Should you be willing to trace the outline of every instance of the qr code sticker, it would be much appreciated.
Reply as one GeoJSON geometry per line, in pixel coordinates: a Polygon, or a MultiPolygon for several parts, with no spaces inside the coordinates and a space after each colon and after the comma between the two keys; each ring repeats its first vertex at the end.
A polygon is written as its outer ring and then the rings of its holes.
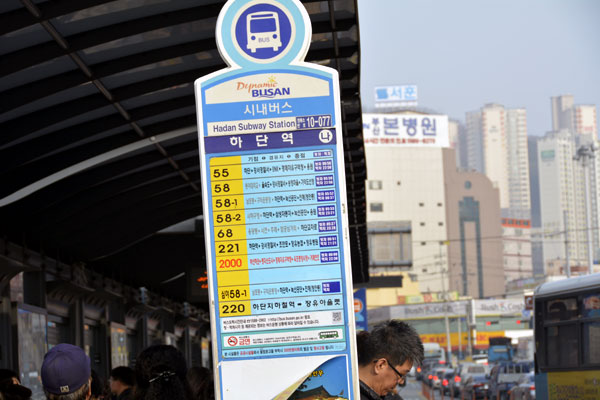
{"type": "Polygon", "coordinates": [[[341,322],[342,320],[342,311],[332,312],[333,322],[341,322]]]}

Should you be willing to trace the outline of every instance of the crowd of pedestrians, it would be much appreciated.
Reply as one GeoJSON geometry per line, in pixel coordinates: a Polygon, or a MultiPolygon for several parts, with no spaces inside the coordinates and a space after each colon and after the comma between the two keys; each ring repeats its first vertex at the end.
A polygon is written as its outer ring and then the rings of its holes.
{"type": "MultiPolygon", "coordinates": [[[[46,399],[51,400],[162,400],[166,399],[179,400],[214,400],[214,391],[212,373],[206,368],[195,367],[188,370],[184,356],[176,348],[166,345],[155,345],[147,348],[137,357],[135,369],[127,367],[118,367],[111,370],[108,382],[104,382],[91,367],[90,359],[81,348],[70,344],[63,343],[55,346],[45,354],[41,369],[41,380],[46,399]]],[[[31,400],[32,391],[21,385],[18,374],[11,370],[0,369],[0,400],[31,400]]]]}
{"type": "MultiPolygon", "coordinates": [[[[44,357],[41,369],[41,381],[47,400],[165,400],[215,400],[212,373],[208,369],[196,367],[188,369],[184,355],[174,347],[166,345],[153,345],[142,351],[136,359],[135,369],[123,366],[112,369],[106,385],[91,367],[90,359],[80,347],[64,343],[53,347],[44,357]]],[[[402,400],[396,392],[398,385],[402,386],[411,367],[422,363],[424,351],[420,337],[412,327],[404,322],[392,320],[378,324],[371,332],[360,332],[357,336],[357,349],[359,369],[361,400],[402,400]]],[[[0,369],[0,400],[26,400],[31,398],[33,392],[20,384],[18,375],[14,371],[0,369]]]]}

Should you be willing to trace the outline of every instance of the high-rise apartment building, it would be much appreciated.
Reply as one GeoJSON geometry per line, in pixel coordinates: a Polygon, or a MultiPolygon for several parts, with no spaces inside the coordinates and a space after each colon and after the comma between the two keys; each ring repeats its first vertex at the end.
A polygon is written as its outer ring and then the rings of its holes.
{"type": "Polygon", "coordinates": [[[528,157],[527,125],[526,110],[521,108],[519,109],[507,109],[506,114],[507,162],[508,170],[508,176],[509,208],[512,210],[518,210],[520,213],[529,211],[531,207],[530,192],[529,162],[528,157]]]}
{"type": "Polygon", "coordinates": [[[466,151],[462,145],[462,141],[464,141],[465,129],[464,125],[458,120],[449,119],[448,123],[449,137],[449,147],[455,149],[456,157],[456,166],[459,168],[466,168],[467,164],[466,159],[466,151]]]}
{"type": "Polygon", "coordinates": [[[598,131],[597,128],[597,124],[596,105],[575,105],[573,109],[574,111],[574,125],[575,133],[582,135],[590,135],[595,137],[598,131]]]}
{"type": "Polygon", "coordinates": [[[503,209],[516,210],[520,215],[530,209],[529,168],[527,145],[527,125],[525,109],[506,109],[500,104],[487,104],[478,111],[466,113],[466,142],[468,167],[485,174],[500,191],[500,204],[503,209]]]}
{"type": "MultiPolygon", "coordinates": [[[[588,251],[588,230],[591,237],[591,258],[597,261],[600,257],[600,236],[597,227],[600,222],[600,157],[596,156],[585,160],[585,168],[583,159],[575,160],[574,157],[582,146],[594,146],[598,149],[596,109],[595,105],[575,105],[573,95],[562,95],[551,98],[553,130],[537,140],[537,170],[539,186],[539,214],[543,236],[543,256],[545,272],[566,274],[567,262],[572,273],[585,273],[589,270],[588,251]],[[588,203],[589,205],[589,224],[588,221],[588,203]],[[588,176],[586,183],[586,171],[588,176]]],[[[535,222],[538,213],[534,212],[533,218],[535,222]]]]}
{"type": "Polygon", "coordinates": [[[564,129],[572,131],[574,130],[572,114],[573,116],[574,97],[571,95],[563,95],[559,96],[551,97],[552,119],[552,130],[556,132],[564,129]]]}
{"type": "MultiPolygon", "coordinates": [[[[508,109],[499,104],[490,103],[486,105],[477,111],[466,113],[466,142],[468,167],[485,174],[499,191],[502,217],[512,220],[530,220],[531,204],[527,132],[527,117],[526,110],[522,108],[508,109]]],[[[530,234],[516,239],[509,233],[514,230],[509,227],[503,227],[504,255],[503,259],[504,273],[508,280],[531,277],[533,273],[531,266],[531,247],[530,234]],[[513,252],[513,247],[520,247],[527,248],[526,255],[521,257],[518,252],[513,252]]]]}
{"type": "Polygon", "coordinates": [[[531,216],[531,234],[532,258],[533,272],[534,276],[544,276],[543,242],[543,233],[541,221],[540,208],[539,172],[538,165],[538,147],[537,143],[540,137],[534,136],[528,136],[529,170],[530,180],[531,216]]]}
{"type": "Polygon", "coordinates": [[[482,121],[482,116],[480,111],[466,112],[466,131],[463,144],[462,144],[466,149],[467,169],[476,171],[481,173],[485,173],[484,158],[482,138],[482,135],[480,134],[482,121]]]}
{"type": "Polygon", "coordinates": [[[574,97],[571,95],[559,95],[551,98],[552,120],[553,131],[568,130],[579,135],[591,135],[596,137],[597,133],[597,114],[595,105],[578,105],[574,104],[574,97]]]}
{"type": "Polygon", "coordinates": [[[565,249],[568,249],[569,262],[573,266],[587,263],[586,217],[584,187],[584,176],[582,167],[572,159],[576,151],[576,142],[572,132],[566,129],[556,132],[551,132],[538,140],[538,162],[540,197],[540,212],[544,238],[543,250],[545,267],[554,260],[562,260],[565,264],[567,258],[565,249]],[[565,245],[564,231],[567,236],[565,245]]]}

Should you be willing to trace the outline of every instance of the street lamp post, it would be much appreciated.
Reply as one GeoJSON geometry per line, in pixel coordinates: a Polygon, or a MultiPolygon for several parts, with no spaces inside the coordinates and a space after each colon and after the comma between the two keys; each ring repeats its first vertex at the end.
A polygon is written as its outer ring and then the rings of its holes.
{"type": "Polygon", "coordinates": [[[589,274],[593,273],[593,261],[592,238],[591,229],[592,225],[591,218],[591,211],[589,181],[589,171],[590,163],[594,157],[594,153],[596,149],[594,143],[582,145],[578,148],[574,159],[581,162],[584,172],[584,185],[586,212],[586,226],[588,253],[588,272],[589,274]]]}

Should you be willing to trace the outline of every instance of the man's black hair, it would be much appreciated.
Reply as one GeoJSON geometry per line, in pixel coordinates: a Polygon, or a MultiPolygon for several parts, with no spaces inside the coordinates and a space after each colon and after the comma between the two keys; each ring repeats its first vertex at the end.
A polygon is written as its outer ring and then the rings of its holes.
{"type": "Polygon", "coordinates": [[[128,386],[134,386],[135,382],[135,373],[133,369],[124,366],[120,366],[115,368],[111,371],[110,376],[113,380],[117,380],[128,386]]]}
{"type": "Polygon", "coordinates": [[[357,346],[358,360],[360,365],[366,365],[374,360],[384,358],[394,365],[402,365],[408,360],[415,365],[421,365],[424,357],[424,348],[421,340],[415,329],[407,323],[396,320],[389,320],[375,326],[373,330],[369,332],[360,332],[357,336],[357,346]]]}

